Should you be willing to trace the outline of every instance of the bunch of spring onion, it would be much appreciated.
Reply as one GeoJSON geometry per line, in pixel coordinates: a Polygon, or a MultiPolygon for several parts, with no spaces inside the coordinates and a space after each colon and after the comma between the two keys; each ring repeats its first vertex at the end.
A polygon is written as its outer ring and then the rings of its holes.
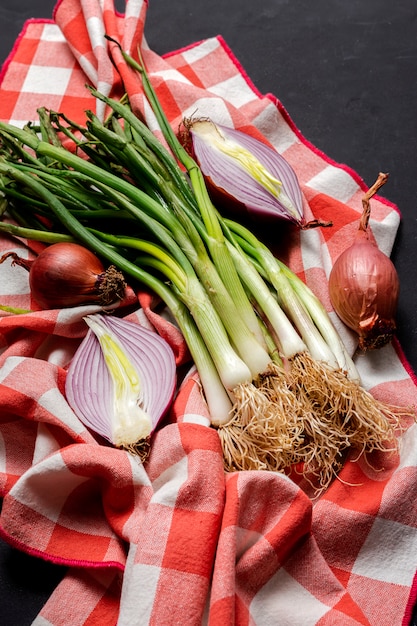
{"type": "Polygon", "coordinates": [[[144,89],[171,150],[167,150],[132,112],[126,99],[116,102],[91,88],[93,95],[106,103],[112,112],[103,124],[92,112],[87,112],[85,125],[76,124],[61,114],[40,109],[38,126],[31,124],[22,129],[0,122],[0,189],[8,203],[8,214],[16,223],[0,223],[1,230],[26,238],[48,242],[76,240],[124,273],[129,283],[145,286],[159,296],[175,318],[196,364],[214,427],[219,431],[227,470],[263,469],[286,471],[295,466],[318,481],[319,488],[325,488],[340,468],[346,451],[352,448],[360,452],[395,447],[394,434],[403,410],[383,404],[361,387],[356,369],[318,298],[249,231],[238,222],[222,217],[210,197],[200,168],[174,135],[142,66],[126,58],[141,73],[144,89]],[[72,152],[61,145],[62,137],[74,143],[72,152]]]}

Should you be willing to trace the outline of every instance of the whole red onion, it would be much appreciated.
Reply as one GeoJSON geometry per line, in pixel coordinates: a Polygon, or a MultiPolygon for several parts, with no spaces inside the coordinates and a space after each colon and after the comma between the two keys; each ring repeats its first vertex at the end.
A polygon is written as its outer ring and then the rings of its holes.
{"type": "Polygon", "coordinates": [[[359,335],[359,349],[364,350],[380,348],[390,342],[396,330],[395,319],[399,294],[399,278],[395,267],[389,257],[382,252],[370,238],[368,228],[370,210],[369,199],[388,178],[388,174],[380,174],[377,181],[369,190],[363,200],[364,209],[355,240],[338,258],[334,264],[329,277],[329,295],[334,310],[344,323],[359,335]]]}
{"type": "Polygon", "coordinates": [[[7,253],[0,258],[0,263],[9,257],[13,258],[13,263],[21,266],[29,271],[29,284],[32,297],[42,309],[62,308],[84,304],[96,303],[101,306],[105,306],[123,298],[126,285],[123,275],[113,266],[105,269],[101,261],[93,252],[79,244],[68,242],[59,242],[46,247],[34,260],[26,260],[11,252],[7,253]]]}

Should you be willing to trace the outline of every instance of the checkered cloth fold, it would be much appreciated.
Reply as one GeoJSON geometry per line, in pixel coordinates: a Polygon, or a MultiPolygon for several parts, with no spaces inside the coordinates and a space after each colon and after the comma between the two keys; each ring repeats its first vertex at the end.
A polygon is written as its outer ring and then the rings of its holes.
{"type": "MultiPolygon", "coordinates": [[[[102,445],[83,427],[66,402],[64,392],[66,369],[86,330],[81,317],[99,309],[90,306],[38,312],[31,301],[26,271],[5,263],[0,266],[0,304],[33,310],[20,316],[4,313],[0,316],[0,490],[4,497],[0,529],[4,539],[25,552],[68,566],[68,572],[34,622],[35,626],[180,624],[220,626],[331,625],[393,626],[407,624],[416,595],[414,579],[417,568],[417,427],[412,424],[401,437],[399,455],[376,453],[367,459],[348,459],[339,477],[319,499],[313,501],[287,476],[270,472],[224,473],[220,444],[202,399],[198,378],[177,328],[153,310],[151,295],[129,293],[119,312],[132,311],[125,316],[162,334],[173,345],[178,365],[189,368],[167,420],[157,433],[146,466],[125,452],[102,445]]],[[[356,341],[331,312],[326,280],[332,263],[355,234],[365,185],[356,173],[321,154],[298,131],[279,99],[258,92],[220,35],[162,57],[150,50],[143,35],[147,6],[144,0],[127,0],[124,16],[116,13],[111,0],[61,0],[51,20],[28,21],[1,73],[0,118],[19,125],[36,118],[38,106],[65,112],[71,119],[83,119],[85,108],[95,108],[98,116],[106,113],[85,88],[86,81],[117,97],[125,86],[137,111],[158,134],[154,118],[144,100],[138,79],[124,63],[117,47],[103,38],[107,32],[133,54],[140,43],[152,81],[175,129],[183,117],[195,113],[263,136],[292,163],[302,185],[307,215],[333,220],[334,228],[299,232],[279,254],[312,287],[329,311],[352,354],[356,341]]],[[[364,384],[377,398],[403,406],[417,403],[415,379],[396,341],[378,352],[355,357],[364,384]]],[[[400,218],[397,208],[379,196],[373,202],[371,229],[382,251],[390,254],[400,218]]],[[[30,257],[40,249],[38,245],[1,237],[0,253],[11,250],[30,257]]]]}

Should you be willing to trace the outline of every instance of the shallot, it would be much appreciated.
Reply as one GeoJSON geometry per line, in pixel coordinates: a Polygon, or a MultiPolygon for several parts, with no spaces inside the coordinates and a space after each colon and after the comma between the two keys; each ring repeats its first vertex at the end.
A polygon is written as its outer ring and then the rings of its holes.
{"type": "Polygon", "coordinates": [[[329,292],[332,305],[337,314],[344,323],[358,334],[360,350],[376,349],[382,347],[391,341],[396,329],[396,315],[399,293],[399,279],[395,266],[389,257],[381,251],[371,238],[368,226],[370,214],[370,199],[387,180],[388,174],[380,173],[378,179],[365,195],[363,199],[363,212],[354,242],[339,256],[334,264],[329,277],[329,292]]]}

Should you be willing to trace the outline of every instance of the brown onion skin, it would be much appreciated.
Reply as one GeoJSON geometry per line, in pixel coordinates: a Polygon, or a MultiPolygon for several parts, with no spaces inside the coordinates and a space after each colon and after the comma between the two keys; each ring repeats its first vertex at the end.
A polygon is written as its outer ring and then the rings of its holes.
{"type": "Polygon", "coordinates": [[[123,297],[126,286],[122,274],[113,267],[106,270],[98,257],[92,252],[79,244],[62,242],[50,245],[41,252],[30,264],[15,262],[24,266],[29,270],[29,284],[32,298],[41,309],[47,309],[62,308],[86,304],[96,303],[102,306],[107,305],[123,297]]]}
{"type": "Polygon", "coordinates": [[[357,333],[359,337],[359,348],[364,351],[382,347],[391,341],[396,329],[395,317],[398,303],[399,291],[399,278],[395,267],[390,258],[386,255],[370,240],[366,231],[359,230],[354,243],[341,254],[335,262],[329,277],[329,294],[332,305],[336,313],[346,325],[357,333]]]}

